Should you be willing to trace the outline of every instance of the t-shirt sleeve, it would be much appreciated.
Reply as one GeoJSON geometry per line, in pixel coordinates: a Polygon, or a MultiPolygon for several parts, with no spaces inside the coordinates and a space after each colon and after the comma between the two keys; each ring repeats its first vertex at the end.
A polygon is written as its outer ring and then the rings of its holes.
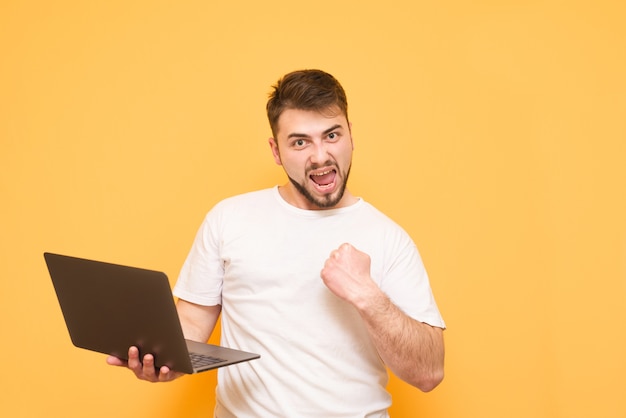
{"type": "Polygon", "coordinates": [[[445,324],[438,308],[431,289],[429,278],[417,248],[409,236],[401,233],[387,249],[391,250],[388,254],[388,262],[381,284],[381,288],[400,309],[409,316],[416,320],[436,327],[445,328],[445,324]]]}
{"type": "Polygon", "coordinates": [[[190,251],[184,263],[173,291],[174,295],[179,298],[199,305],[210,306],[221,304],[224,270],[224,264],[220,257],[218,220],[220,216],[218,208],[214,208],[206,216],[197,233],[190,251]]]}

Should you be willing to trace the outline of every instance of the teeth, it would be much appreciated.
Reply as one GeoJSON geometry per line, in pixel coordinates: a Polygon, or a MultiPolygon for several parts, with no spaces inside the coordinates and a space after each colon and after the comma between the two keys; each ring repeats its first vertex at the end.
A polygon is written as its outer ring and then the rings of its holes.
{"type": "Polygon", "coordinates": [[[334,170],[330,170],[320,173],[313,174],[311,175],[318,176],[322,176],[330,173],[334,170]]]}

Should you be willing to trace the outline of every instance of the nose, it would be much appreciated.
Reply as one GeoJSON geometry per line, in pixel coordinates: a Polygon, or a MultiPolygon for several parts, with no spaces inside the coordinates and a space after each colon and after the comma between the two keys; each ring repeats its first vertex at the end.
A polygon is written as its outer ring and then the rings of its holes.
{"type": "Polygon", "coordinates": [[[310,158],[313,164],[324,164],[329,160],[328,156],[329,156],[327,148],[325,142],[321,142],[314,145],[312,154],[310,158]]]}

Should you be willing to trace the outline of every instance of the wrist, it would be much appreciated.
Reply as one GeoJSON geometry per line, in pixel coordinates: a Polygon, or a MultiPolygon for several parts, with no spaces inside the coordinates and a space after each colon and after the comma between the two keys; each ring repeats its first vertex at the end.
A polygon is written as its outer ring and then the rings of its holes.
{"type": "Polygon", "coordinates": [[[361,293],[359,298],[352,303],[363,316],[371,316],[381,312],[387,311],[391,302],[388,297],[377,285],[373,284],[368,290],[361,293]]]}

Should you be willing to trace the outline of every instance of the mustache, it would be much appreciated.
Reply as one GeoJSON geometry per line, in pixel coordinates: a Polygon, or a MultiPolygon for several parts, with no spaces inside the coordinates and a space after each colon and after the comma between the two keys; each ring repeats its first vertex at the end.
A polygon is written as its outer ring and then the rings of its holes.
{"type": "Polygon", "coordinates": [[[306,168],[306,172],[310,172],[310,171],[325,167],[331,167],[338,171],[338,167],[335,161],[329,160],[328,160],[323,163],[313,163],[306,168]]]}

